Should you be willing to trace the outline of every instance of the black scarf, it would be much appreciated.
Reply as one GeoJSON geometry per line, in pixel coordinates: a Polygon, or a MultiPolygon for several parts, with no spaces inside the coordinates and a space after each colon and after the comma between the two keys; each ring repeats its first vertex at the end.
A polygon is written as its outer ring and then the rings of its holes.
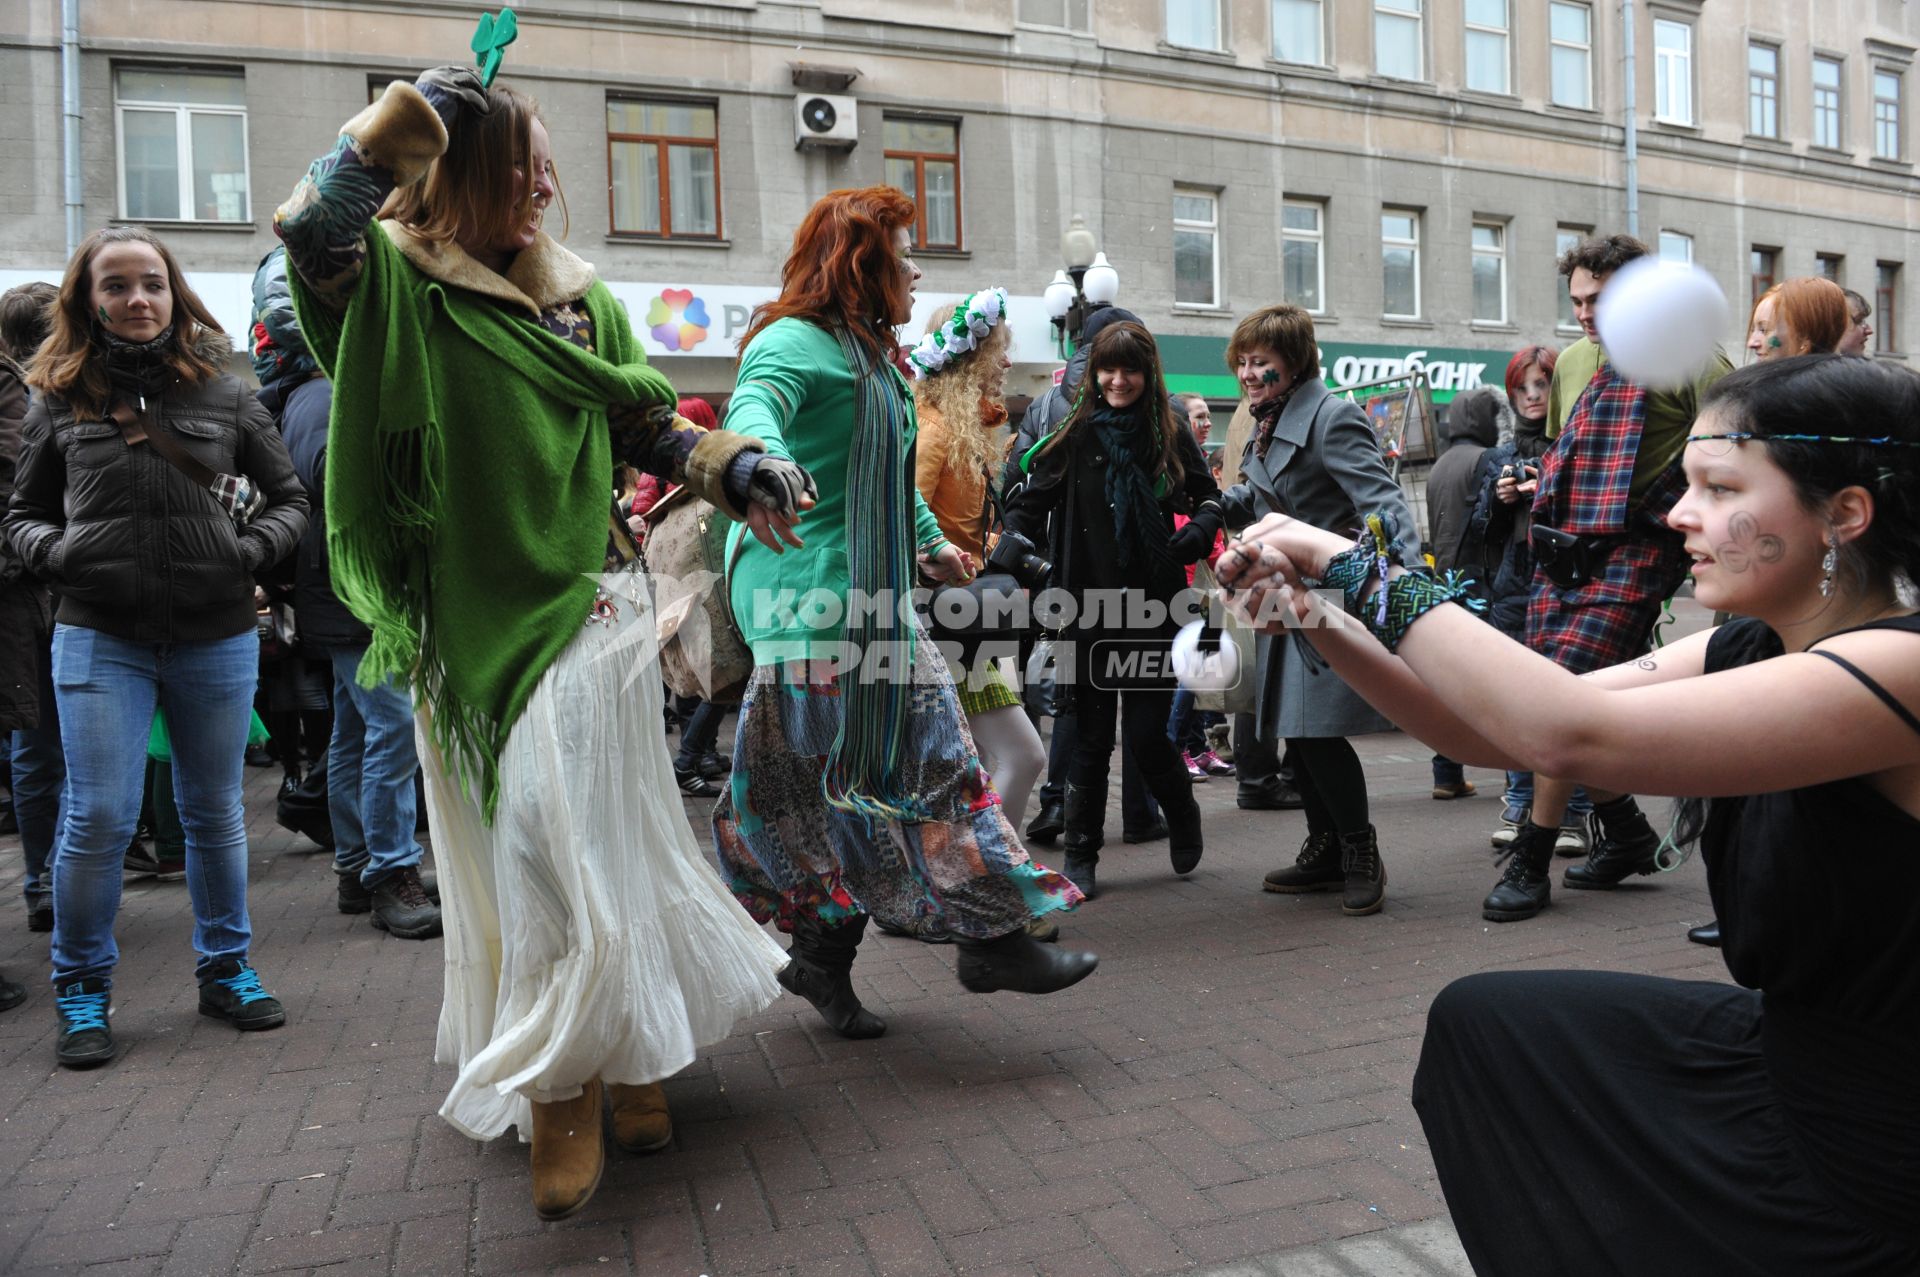
{"type": "Polygon", "coordinates": [[[1115,409],[1103,404],[1090,411],[1086,419],[1110,459],[1105,478],[1105,492],[1111,507],[1118,564],[1123,570],[1178,571],[1170,550],[1170,533],[1155,491],[1154,471],[1158,457],[1158,433],[1152,429],[1151,417],[1134,409],[1115,409]]]}
{"type": "Polygon", "coordinates": [[[94,330],[101,344],[104,369],[117,398],[141,407],[146,399],[156,397],[172,378],[172,370],[165,360],[172,347],[174,326],[170,323],[160,334],[145,342],[136,343],[123,340],[102,327],[94,330]]]}
{"type": "Polygon", "coordinates": [[[1514,437],[1514,447],[1521,458],[1529,460],[1538,460],[1545,452],[1549,443],[1544,434],[1546,423],[1546,417],[1531,421],[1516,414],[1514,437]]]}

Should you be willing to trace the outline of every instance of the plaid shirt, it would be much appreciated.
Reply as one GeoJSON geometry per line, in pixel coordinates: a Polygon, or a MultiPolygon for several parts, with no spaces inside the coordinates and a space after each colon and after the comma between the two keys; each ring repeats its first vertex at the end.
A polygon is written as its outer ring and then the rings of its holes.
{"type": "MultiPolygon", "coordinates": [[[[1620,377],[1609,364],[1602,364],[1578,399],[1567,422],[1542,458],[1539,486],[1532,509],[1535,521],[1560,530],[1581,535],[1611,535],[1627,529],[1630,488],[1646,415],[1647,390],[1620,377]]],[[[1643,505],[1651,507],[1662,501],[1661,514],[1677,500],[1678,490],[1665,494],[1670,482],[1664,475],[1643,505]]]]}

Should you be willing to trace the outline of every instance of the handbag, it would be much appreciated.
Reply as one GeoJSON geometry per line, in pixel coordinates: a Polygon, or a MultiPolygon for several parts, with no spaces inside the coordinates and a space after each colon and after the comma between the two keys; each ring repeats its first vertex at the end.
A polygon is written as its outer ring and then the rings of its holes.
{"type": "Polygon", "coordinates": [[[747,541],[744,534],[730,558],[725,545],[732,522],[682,484],[668,492],[646,514],[645,556],[655,589],[655,619],[663,680],[676,695],[733,704],[740,701],[753,668],[753,657],[738,628],[731,605],[728,577],[747,541]]]}

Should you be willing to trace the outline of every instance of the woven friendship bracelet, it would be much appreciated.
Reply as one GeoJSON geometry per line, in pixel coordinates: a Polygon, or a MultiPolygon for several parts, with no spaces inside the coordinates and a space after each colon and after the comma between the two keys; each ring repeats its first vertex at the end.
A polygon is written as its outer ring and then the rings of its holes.
{"type": "Polygon", "coordinates": [[[1384,585],[1377,594],[1378,607],[1362,618],[1370,630],[1390,652],[1396,652],[1411,625],[1422,616],[1444,603],[1456,603],[1477,614],[1486,611],[1487,603],[1473,594],[1470,581],[1456,570],[1437,576],[1426,568],[1407,570],[1384,585]]]}

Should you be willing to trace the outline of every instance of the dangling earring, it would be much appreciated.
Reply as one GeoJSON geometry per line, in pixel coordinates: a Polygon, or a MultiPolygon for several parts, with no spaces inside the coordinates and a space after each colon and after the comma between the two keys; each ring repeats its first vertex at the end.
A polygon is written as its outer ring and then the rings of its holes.
{"type": "Polygon", "coordinates": [[[1834,587],[1833,573],[1835,569],[1837,556],[1837,538],[1830,532],[1828,538],[1828,547],[1821,563],[1823,575],[1819,585],[1819,591],[1822,597],[1831,597],[1834,587]]]}

